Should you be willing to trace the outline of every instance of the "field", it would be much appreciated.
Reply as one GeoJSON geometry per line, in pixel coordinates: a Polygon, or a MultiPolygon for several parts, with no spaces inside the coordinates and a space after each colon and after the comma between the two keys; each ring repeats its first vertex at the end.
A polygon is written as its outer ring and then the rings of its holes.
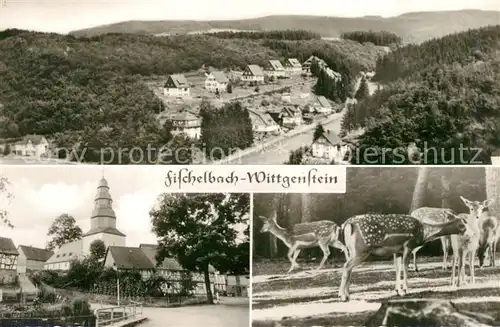
{"type": "MultiPolygon", "coordinates": [[[[351,302],[340,302],[337,295],[341,274],[341,263],[319,271],[313,270],[318,263],[302,264],[301,270],[289,275],[285,274],[289,266],[288,261],[280,261],[263,261],[254,263],[252,284],[253,304],[252,318],[254,327],[289,326],[299,327],[306,326],[361,326],[379,309],[381,301],[394,298],[401,298],[394,291],[395,274],[392,262],[374,262],[366,263],[354,270],[350,289],[351,302]]],[[[419,273],[413,272],[410,265],[409,280],[410,293],[407,298],[429,298],[450,299],[461,309],[490,315],[500,322],[500,267],[480,269],[476,267],[476,284],[466,284],[460,289],[450,286],[451,270],[444,272],[441,266],[440,258],[427,258],[419,257],[419,273]]]]}

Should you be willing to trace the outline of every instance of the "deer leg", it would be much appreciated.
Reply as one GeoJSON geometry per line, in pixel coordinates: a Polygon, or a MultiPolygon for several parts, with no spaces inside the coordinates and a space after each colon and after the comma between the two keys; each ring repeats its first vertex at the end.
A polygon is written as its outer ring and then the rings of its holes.
{"type": "Polygon", "coordinates": [[[475,284],[475,255],[476,251],[475,248],[473,252],[472,250],[470,253],[470,259],[469,263],[470,275],[471,284],[475,284]]]}
{"type": "Polygon", "coordinates": [[[490,266],[493,267],[495,266],[493,251],[493,245],[494,244],[490,243],[488,251],[490,259],[490,266]]]}
{"type": "Polygon", "coordinates": [[[395,254],[393,255],[394,259],[394,265],[396,274],[395,283],[395,291],[397,295],[400,295],[401,285],[401,279],[400,281],[401,275],[401,258],[395,254]]]}
{"type": "Polygon", "coordinates": [[[419,272],[416,260],[417,254],[417,253],[421,248],[422,247],[418,247],[416,248],[412,251],[413,257],[413,270],[418,273],[419,272]]]}
{"type": "Polygon", "coordinates": [[[344,253],[346,260],[346,262],[349,258],[349,252],[346,246],[339,241],[337,240],[335,240],[331,242],[330,245],[340,250],[344,253]]]}
{"type": "Polygon", "coordinates": [[[403,277],[403,285],[402,291],[403,289],[403,294],[405,295],[409,293],[408,282],[408,268],[410,260],[410,249],[406,246],[404,249],[403,255],[401,261],[402,259],[403,277]]]}
{"type": "Polygon", "coordinates": [[[319,246],[323,252],[323,257],[321,261],[319,266],[317,267],[317,271],[318,270],[322,269],[324,265],[330,254],[330,252],[329,245],[324,243],[325,242],[320,241],[319,244],[319,246]]]}
{"type": "Polygon", "coordinates": [[[293,256],[292,260],[293,258],[294,266],[295,268],[299,268],[301,266],[297,263],[297,259],[301,251],[300,249],[296,249],[293,255],[293,256]]]}
{"type": "Polygon", "coordinates": [[[352,271],[354,267],[359,265],[368,255],[368,254],[357,255],[356,253],[352,253],[349,258],[344,265],[341,282],[339,289],[339,296],[341,300],[345,302],[349,300],[349,287],[352,271]]]}
{"type": "Polygon", "coordinates": [[[289,273],[294,269],[296,264],[294,259],[294,255],[296,251],[296,247],[293,246],[289,248],[287,255],[289,260],[291,264],[291,268],[286,272],[289,273]]]}
{"type": "Polygon", "coordinates": [[[464,277],[464,272],[465,260],[466,252],[462,252],[459,257],[458,270],[457,276],[458,280],[457,283],[457,287],[461,287],[464,277]]]}
{"type": "Polygon", "coordinates": [[[451,286],[455,286],[455,274],[457,267],[457,255],[458,254],[454,253],[452,259],[452,268],[451,266],[452,271],[451,278],[451,286]]]}
{"type": "Polygon", "coordinates": [[[496,265],[496,252],[497,242],[495,242],[497,241],[493,242],[492,247],[492,253],[491,262],[493,267],[497,266],[496,265]]]}
{"type": "Polygon", "coordinates": [[[448,244],[448,240],[446,237],[442,237],[440,238],[441,242],[443,251],[443,270],[445,270],[446,271],[448,267],[448,255],[449,249],[448,244]]]}

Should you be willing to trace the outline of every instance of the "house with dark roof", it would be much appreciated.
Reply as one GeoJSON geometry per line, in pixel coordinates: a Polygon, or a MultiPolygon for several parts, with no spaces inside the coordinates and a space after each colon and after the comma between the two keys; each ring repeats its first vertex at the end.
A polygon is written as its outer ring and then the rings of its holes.
{"type": "Polygon", "coordinates": [[[279,60],[269,60],[266,64],[264,71],[265,75],[276,78],[283,78],[287,76],[287,72],[279,60]]]}
{"type": "Polygon", "coordinates": [[[343,160],[346,154],[349,149],[349,145],[342,141],[339,136],[334,133],[331,133],[329,129],[323,134],[313,141],[311,148],[312,157],[324,159],[330,162],[334,160],[334,161],[339,162],[343,160]]]}
{"type": "MultiPolygon", "coordinates": [[[[17,273],[17,262],[19,254],[11,238],[0,237],[0,291],[3,285],[11,285],[16,283],[17,273]]],[[[0,302],[2,298],[0,293],[0,302]]]]}
{"type": "Polygon", "coordinates": [[[209,91],[210,92],[217,92],[219,93],[226,92],[228,87],[229,81],[229,80],[225,73],[220,71],[213,71],[208,74],[206,74],[205,87],[205,89],[209,91]]]}
{"type": "Polygon", "coordinates": [[[280,133],[280,127],[275,121],[268,113],[259,111],[254,109],[247,109],[249,112],[250,118],[252,122],[252,128],[254,132],[259,133],[280,133]]]}
{"type": "Polygon", "coordinates": [[[333,108],[331,104],[326,97],[322,96],[318,96],[314,99],[317,100],[314,102],[312,107],[315,112],[323,114],[328,114],[332,112],[333,108]]]}
{"type": "Polygon", "coordinates": [[[291,128],[293,128],[299,126],[303,124],[303,117],[301,109],[297,106],[284,106],[280,112],[279,117],[280,122],[282,127],[291,128]]]}
{"type": "Polygon", "coordinates": [[[320,68],[324,68],[328,66],[327,65],[325,61],[315,56],[310,56],[307,60],[302,63],[302,71],[305,73],[311,73],[311,71],[310,69],[313,63],[317,63],[320,68]]]}
{"type": "Polygon", "coordinates": [[[181,74],[173,74],[168,76],[167,80],[164,86],[164,95],[168,97],[173,97],[182,98],[190,96],[190,85],[187,80],[185,76],[181,74]]]}
{"type": "Polygon", "coordinates": [[[45,262],[54,254],[52,251],[45,249],[30,246],[20,245],[17,249],[19,254],[17,268],[18,273],[25,273],[28,271],[36,271],[43,270],[45,262]]]}
{"type": "Polygon", "coordinates": [[[294,58],[288,58],[285,62],[285,69],[291,73],[292,74],[300,74],[302,71],[302,66],[298,59],[294,58]]]}
{"type": "Polygon", "coordinates": [[[265,74],[261,67],[257,65],[247,65],[241,76],[241,81],[244,82],[252,82],[263,83],[265,74]]]}
{"type": "Polygon", "coordinates": [[[198,115],[185,108],[179,110],[179,111],[167,114],[165,118],[165,122],[170,122],[172,125],[172,135],[183,133],[190,137],[190,138],[197,139],[201,136],[201,117],[198,115]]]}
{"type": "Polygon", "coordinates": [[[20,140],[14,143],[11,148],[11,152],[16,155],[25,156],[39,156],[46,155],[49,151],[49,143],[45,137],[41,135],[26,135],[20,140]]]}
{"type": "MultiPolygon", "coordinates": [[[[150,244],[142,244],[138,247],[112,246],[108,247],[104,262],[104,266],[120,271],[138,271],[145,279],[155,273],[165,278],[168,284],[163,287],[166,292],[178,292],[182,287],[184,277],[188,272],[173,258],[166,258],[159,264],[156,257],[158,246],[150,244]]],[[[225,276],[221,275],[211,266],[209,267],[212,291],[216,288],[220,289],[220,285],[226,285],[225,276]]],[[[195,293],[205,293],[204,277],[203,274],[191,273],[191,277],[196,286],[195,293]]]]}

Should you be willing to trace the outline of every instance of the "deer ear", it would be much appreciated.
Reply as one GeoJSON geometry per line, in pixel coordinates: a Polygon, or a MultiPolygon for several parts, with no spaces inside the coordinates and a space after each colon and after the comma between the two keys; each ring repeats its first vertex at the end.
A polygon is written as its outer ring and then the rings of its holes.
{"type": "Polygon", "coordinates": [[[484,207],[488,207],[489,206],[495,202],[495,199],[491,198],[489,199],[488,199],[484,201],[483,200],[483,205],[484,207]]]}
{"type": "Polygon", "coordinates": [[[267,221],[268,218],[264,216],[258,216],[259,218],[260,219],[264,221],[267,221]]]}
{"type": "Polygon", "coordinates": [[[462,203],[466,204],[468,207],[470,203],[470,201],[462,196],[460,196],[460,199],[464,202],[462,203]]]}

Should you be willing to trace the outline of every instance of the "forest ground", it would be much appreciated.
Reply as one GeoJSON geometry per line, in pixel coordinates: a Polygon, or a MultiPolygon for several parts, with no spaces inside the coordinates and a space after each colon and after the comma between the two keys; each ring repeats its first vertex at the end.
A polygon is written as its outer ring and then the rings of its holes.
{"type": "MultiPolygon", "coordinates": [[[[266,260],[253,262],[252,290],[253,300],[252,327],[291,326],[297,327],[312,326],[361,326],[379,309],[381,300],[399,298],[394,291],[395,274],[392,261],[378,262],[368,262],[360,266],[353,271],[350,302],[340,302],[337,293],[340,282],[342,261],[318,271],[314,270],[319,263],[301,263],[301,269],[288,275],[285,273],[289,267],[289,261],[266,260]]],[[[441,268],[441,257],[426,258],[418,256],[419,273],[414,272],[410,264],[409,281],[410,294],[405,297],[451,299],[460,309],[488,314],[500,322],[500,267],[479,269],[476,264],[476,284],[466,284],[459,290],[450,286],[451,270],[445,271],[441,268]]],[[[466,267],[467,276],[470,270],[466,267]]]]}

